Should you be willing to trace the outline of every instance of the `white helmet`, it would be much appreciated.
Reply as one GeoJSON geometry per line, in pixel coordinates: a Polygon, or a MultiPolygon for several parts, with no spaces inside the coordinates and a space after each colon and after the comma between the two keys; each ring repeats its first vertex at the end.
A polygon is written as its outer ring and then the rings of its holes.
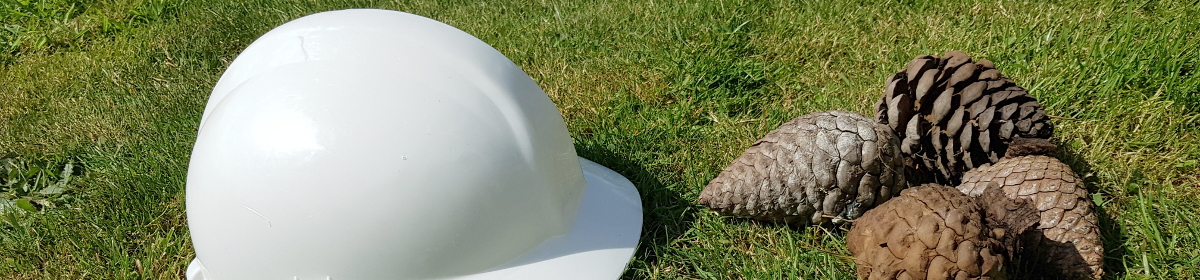
{"type": "Polygon", "coordinates": [[[187,184],[187,215],[197,257],[188,268],[189,280],[280,279],[617,279],[634,253],[641,228],[641,203],[635,187],[621,175],[577,156],[561,116],[547,96],[522,70],[489,45],[455,28],[427,18],[395,11],[358,9],[317,13],[287,23],[258,38],[231,64],[214,89],[204,113],[190,163],[187,184]]]}

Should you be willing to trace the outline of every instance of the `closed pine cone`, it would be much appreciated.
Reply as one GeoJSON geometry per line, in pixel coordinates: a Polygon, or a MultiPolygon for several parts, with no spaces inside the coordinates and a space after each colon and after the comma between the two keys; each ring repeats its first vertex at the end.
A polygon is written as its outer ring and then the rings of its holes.
{"type": "Polygon", "coordinates": [[[1005,258],[999,251],[1000,245],[993,235],[1003,235],[1002,231],[994,231],[983,222],[982,210],[973,199],[952,188],[935,184],[928,184],[903,190],[900,195],[869,211],[856,221],[847,237],[848,249],[855,258],[859,279],[877,280],[896,279],[1005,279],[1004,268],[1005,258]]]}
{"type": "Polygon", "coordinates": [[[876,105],[875,119],[892,128],[900,139],[909,181],[916,183],[936,182],[957,185],[962,173],[983,164],[994,162],[1003,157],[1009,142],[1015,137],[1036,138],[1051,138],[1053,127],[1042,107],[1025,89],[1017,85],[999,72],[989,60],[973,61],[964,53],[950,50],[945,57],[920,56],[909,62],[907,67],[889,78],[885,92],[876,105]]]}
{"type": "Polygon", "coordinates": [[[861,114],[843,111],[827,111],[802,116],[785,123],[755,143],[708,184],[697,201],[723,215],[795,224],[824,223],[835,217],[834,222],[857,218],[865,211],[894,196],[906,186],[897,142],[891,129],[861,114]]]}
{"type": "MultiPolygon", "coordinates": [[[[971,196],[978,196],[991,189],[1001,189],[1008,200],[980,200],[988,210],[1004,208],[987,204],[1009,204],[1015,201],[1033,205],[1040,218],[1036,226],[1025,230],[1021,228],[1009,229],[1010,233],[1021,235],[1019,257],[1034,268],[1032,274],[1057,279],[1100,279],[1103,275],[1103,250],[1096,216],[1087,190],[1083,187],[1083,183],[1068,166],[1055,158],[1037,155],[1004,158],[994,164],[981,166],[966,173],[958,189],[971,196]]],[[[988,215],[1005,215],[1006,213],[989,212],[988,215]]]]}

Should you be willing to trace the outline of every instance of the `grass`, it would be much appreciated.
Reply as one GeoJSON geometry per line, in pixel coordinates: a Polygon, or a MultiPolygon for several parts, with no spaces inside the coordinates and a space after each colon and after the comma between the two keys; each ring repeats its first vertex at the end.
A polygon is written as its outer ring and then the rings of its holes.
{"type": "Polygon", "coordinates": [[[0,0],[0,155],[51,171],[72,163],[75,169],[67,190],[73,200],[35,211],[14,211],[0,222],[0,279],[179,279],[193,255],[184,213],[184,184],[190,150],[206,97],[227,64],[256,37],[287,21],[313,12],[354,7],[374,7],[406,11],[446,22],[485,40],[519,65],[544,88],[563,113],[580,154],[625,174],[639,187],[645,208],[644,236],[625,279],[853,279],[853,267],[844,248],[845,228],[797,228],[719,217],[692,203],[704,185],[752,142],[783,122],[810,112],[838,109],[867,113],[883,88],[883,80],[915,56],[957,49],[990,61],[1037,97],[1057,119],[1056,141],[1064,147],[1057,155],[1083,176],[1100,212],[1108,279],[1200,279],[1200,68],[1200,2],[1192,1],[923,1],[585,1],[401,2],[367,1],[0,0]]]}

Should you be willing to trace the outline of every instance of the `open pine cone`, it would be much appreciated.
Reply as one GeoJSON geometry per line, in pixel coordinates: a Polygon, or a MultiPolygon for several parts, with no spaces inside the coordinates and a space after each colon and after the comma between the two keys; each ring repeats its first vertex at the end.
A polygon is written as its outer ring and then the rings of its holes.
{"type": "Polygon", "coordinates": [[[906,68],[888,78],[886,90],[876,106],[876,119],[894,130],[901,141],[901,148],[908,171],[908,179],[914,183],[936,182],[956,185],[962,173],[983,164],[994,162],[1005,156],[1006,147],[1014,137],[1035,138],[1051,138],[1053,127],[1042,107],[1027,91],[1004,76],[987,60],[973,61],[964,53],[950,50],[945,57],[920,56],[909,62],[906,68]]]}
{"type": "Polygon", "coordinates": [[[1002,237],[1003,231],[994,231],[984,223],[981,209],[975,201],[953,188],[934,184],[928,184],[903,190],[900,195],[869,211],[856,221],[847,236],[848,249],[856,259],[858,278],[871,280],[894,279],[1005,279],[1004,268],[1005,258],[999,250],[1001,246],[995,237],[1002,237]]]}
{"type": "Polygon", "coordinates": [[[971,196],[979,196],[997,189],[1004,191],[1002,199],[980,199],[989,216],[1024,216],[1016,207],[1000,206],[1026,204],[1032,206],[1040,218],[1034,226],[1022,223],[1006,226],[1010,234],[1020,235],[1019,254],[1023,264],[1028,263],[1033,267],[1032,274],[1055,279],[1099,279],[1103,274],[1103,250],[1096,216],[1087,190],[1082,186],[1082,182],[1068,166],[1055,158],[1037,155],[1004,158],[994,164],[981,166],[966,173],[958,189],[971,196]]]}
{"type": "Polygon", "coordinates": [[[898,144],[891,129],[861,114],[843,111],[827,111],[802,116],[785,123],[755,143],[708,184],[697,201],[723,215],[795,224],[824,223],[835,217],[835,221],[858,218],[862,213],[894,196],[906,186],[898,144]]]}

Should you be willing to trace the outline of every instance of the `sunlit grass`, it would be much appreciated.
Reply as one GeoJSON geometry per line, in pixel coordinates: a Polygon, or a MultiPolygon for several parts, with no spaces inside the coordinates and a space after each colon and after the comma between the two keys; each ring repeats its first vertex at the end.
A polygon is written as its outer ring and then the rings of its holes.
{"type": "Polygon", "coordinates": [[[79,1],[28,1],[43,6],[44,15],[0,13],[0,124],[0,157],[16,157],[40,164],[67,158],[81,170],[71,185],[75,203],[0,221],[0,279],[179,279],[192,254],[183,208],[183,191],[188,157],[206,97],[222,71],[241,49],[274,26],[313,12],[354,7],[377,7],[411,12],[449,23],[488,42],[518,64],[546,90],[564,115],[580,154],[627,175],[642,192],[646,216],[642,241],[625,279],[853,279],[853,264],[845,259],[844,228],[798,228],[718,217],[693,203],[703,186],[756,139],[787,120],[810,112],[838,109],[869,113],[887,77],[915,56],[957,50],[989,60],[1046,105],[1057,126],[1056,139],[1064,147],[1057,155],[1084,177],[1099,204],[1109,276],[1121,279],[1200,279],[1200,163],[1200,20],[1200,2],[1019,1],[979,2],[701,1],[514,1],[510,3],[335,1],[79,1]]]}

